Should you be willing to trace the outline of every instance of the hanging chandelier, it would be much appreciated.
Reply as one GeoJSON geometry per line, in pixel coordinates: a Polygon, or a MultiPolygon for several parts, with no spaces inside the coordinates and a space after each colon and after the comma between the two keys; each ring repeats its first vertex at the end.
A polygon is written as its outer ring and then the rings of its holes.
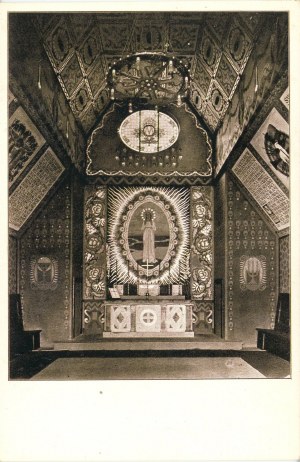
{"type": "Polygon", "coordinates": [[[174,102],[180,106],[182,102],[186,97],[188,92],[190,81],[190,73],[187,65],[182,63],[182,61],[175,57],[160,53],[150,53],[146,52],[129,55],[113,63],[108,72],[107,81],[110,91],[110,96],[112,100],[121,101],[127,101],[129,105],[129,111],[132,112],[132,105],[137,104],[151,104],[156,105],[174,102]]]}

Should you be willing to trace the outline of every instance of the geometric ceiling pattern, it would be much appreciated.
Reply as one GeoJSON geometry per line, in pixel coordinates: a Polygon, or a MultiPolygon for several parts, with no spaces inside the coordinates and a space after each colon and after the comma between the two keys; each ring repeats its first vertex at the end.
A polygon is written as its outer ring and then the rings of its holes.
{"type": "Polygon", "coordinates": [[[224,117],[254,45],[255,38],[262,24],[263,15],[254,13],[182,13],[84,13],[79,14],[65,13],[33,14],[34,25],[38,31],[45,50],[75,117],[87,134],[93,127],[99,115],[103,112],[110,101],[106,78],[110,66],[119,59],[138,52],[155,52],[168,53],[180,60],[190,72],[192,82],[189,97],[195,109],[214,133],[224,117]]]}

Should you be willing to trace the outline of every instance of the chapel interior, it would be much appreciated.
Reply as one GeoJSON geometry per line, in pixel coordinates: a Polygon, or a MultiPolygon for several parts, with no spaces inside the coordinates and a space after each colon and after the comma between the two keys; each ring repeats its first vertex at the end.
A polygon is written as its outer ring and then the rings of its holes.
{"type": "Polygon", "coordinates": [[[288,13],[278,12],[94,12],[8,13],[9,86],[8,91],[9,289],[9,351],[11,379],[130,378],[183,378],[288,377],[290,356],[289,121],[289,45],[288,13]]]}

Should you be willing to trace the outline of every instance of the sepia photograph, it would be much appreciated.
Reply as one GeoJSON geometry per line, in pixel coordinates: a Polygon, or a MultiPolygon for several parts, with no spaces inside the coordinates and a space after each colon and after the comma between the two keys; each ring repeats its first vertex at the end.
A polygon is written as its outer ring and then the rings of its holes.
{"type": "Polygon", "coordinates": [[[9,304],[10,378],[34,380],[290,378],[289,113],[288,12],[191,12],[59,12],[13,13],[8,14],[9,90],[9,304]]]}
{"type": "Polygon", "coordinates": [[[135,5],[84,6],[74,3],[47,6],[39,4],[7,5],[0,18],[6,29],[3,45],[7,54],[7,80],[4,100],[6,177],[7,222],[5,231],[8,280],[4,290],[8,295],[3,317],[7,319],[3,341],[7,364],[2,370],[9,395],[19,389],[7,428],[3,461],[196,460],[292,459],[300,446],[295,434],[299,426],[299,397],[295,398],[295,379],[300,377],[297,359],[298,300],[291,288],[295,280],[292,246],[298,245],[295,238],[295,163],[290,166],[290,146],[294,147],[294,163],[299,139],[290,107],[293,92],[295,19],[287,6],[260,8],[257,2],[245,8],[245,2],[201,7],[202,2],[189,3],[189,8],[168,4],[165,9],[135,5]],[[12,422],[27,415],[26,399],[41,426],[52,422],[50,434],[59,435],[53,448],[43,431],[36,447],[31,442],[32,434],[28,426],[19,446],[14,448],[12,422]],[[240,443],[232,442],[229,434],[246,426],[240,443]],[[75,440],[71,447],[63,442],[63,427],[75,440]],[[291,436],[278,427],[280,419],[291,424],[291,436]],[[91,422],[89,431],[79,431],[80,419],[91,422]],[[261,440],[263,431],[272,436],[267,445],[261,440]],[[248,440],[254,430],[256,439],[252,446],[248,440]],[[129,425],[139,423],[131,436],[129,425]],[[298,409],[289,419],[287,409],[298,409]],[[205,414],[212,420],[206,428],[205,414]],[[144,442],[153,434],[153,444],[144,442]],[[161,428],[159,437],[151,431],[161,428]],[[50,452],[41,452],[44,444],[50,452]]]}

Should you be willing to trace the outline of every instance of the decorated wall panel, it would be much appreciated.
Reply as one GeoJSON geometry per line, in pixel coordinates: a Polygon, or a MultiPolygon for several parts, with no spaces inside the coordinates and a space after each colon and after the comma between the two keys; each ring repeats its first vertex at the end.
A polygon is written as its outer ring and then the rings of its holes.
{"type": "MultiPolygon", "coordinates": [[[[9,65],[11,89],[34,123],[39,120],[39,128],[46,140],[58,154],[69,156],[78,169],[82,167],[81,163],[84,155],[84,141],[82,133],[78,125],[51,63],[39,37],[46,38],[52,29],[58,25],[60,16],[54,14],[20,14],[10,14],[9,23],[9,34],[10,46],[9,50],[10,60],[9,65]],[[27,48],[31,52],[26,52],[27,48]]],[[[60,45],[65,48],[65,40],[60,45]]]]}
{"type": "Polygon", "coordinates": [[[289,236],[285,236],[279,239],[279,289],[280,293],[290,293],[290,241],[289,236]]]}
{"type": "Polygon", "coordinates": [[[40,149],[44,145],[45,141],[43,137],[22,108],[19,106],[9,120],[9,138],[8,142],[9,148],[9,182],[13,183],[18,177],[40,149]]]}
{"type": "Polygon", "coordinates": [[[244,57],[248,54],[251,47],[250,40],[247,32],[240,27],[231,26],[229,36],[226,42],[227,52],[227,56],[233,66],[239,73],[239,66],[246,67],[242,75],[232,99],[231,104],[224,118],[223,123],[217,135],[216,150],[216,172],[218,173],[242,133],[248,124],[252,116],[261,103],[269,94],[270,90],[282,75],[283,70],[287,68],[288,37],[287,14],[282,14],[275,18],[267,16],[255,43],[255,47],[250,55],[245,61],[244,57]]]}
{"type": "Polygon", "coordinates": [[[139,290],[144,286],[152,285],[183,284],[188,280],[189,274],[189,190],[185,188],[157,187],[145,187],[141,188],[109,188],[108,211],[108,254],[109,260],[108,275],[110,283],[117,284],[131,283],[139,286],[139,290]]]}
{"type": "Polygon", "coordinates": [[[286,188],[289,188],[289,132],[289,125],[280,114],[276,108],[273,108],[252,139],[251,144],[266,163],[271,170],[280,180],[286,188]]]}
{"type": "Polygon", "coordinates": [[[191,291],[192,299],[199,300],[213,300],[213,225],[213,191],[211,187],[191,187],[191,253],[190,257],[191,271],[191,291]]]}
{"type": "Polygon", "coordinates": [[[241,182],[247,189],[251,195],[264,212],[276,229],[281,230],[287,228],[289,225],[289,199],[287,196],[278,185],[266,171],[262,165],[248,149],[246,149],[234,166],[232,170],[241,182]]]}
{"type": "Polygon", "coordinates": [[[83,300],[94,300],[105,299],[106,295],[106,208],[106,187],[88,186],[85,188],[84,203],[84,244],[83,248],[84,256],[83,279],[83,300]]]}
{"type": "Polygon", "coordinates": [[[212,332],[214,327],[214,303],[211,301],[198,301],[193,304],[192,312],[192,316],[193,330],[196,336],[198,334],[203,334],[212,332]]]}
{"type": "Polygon", "coordinates": [[[64,170],[64,167],[50,148],[48,148],[41,158],[37,161],[30,171],[11,195],[9,199],[9,224],[11,228],[18,231],[28,219],[52,187],[57,181],[64,170]]]}
{"type": "Polygon", "coordinates": [[[17,239],[11,236],[9,236],[8,263],[8,285],[9,293],[17,293],[18,289],[18,279],[17,277],[18,273],[17,269],[18,261],[18,244],[17,239]]]}
{"type": "Polygon", "coordinates": [[[57,193],[43,209],[20,239],[20,284],[20,292],[24,318],[25,329],[42,329],[42,345],[50,345],[54,341],[70,339],[72,330],[72,277],[71,246],[71,188],[69,182],[65,182],[60,188],[57,193]]]}
{"type": "MultiPolygon", "coordinates": [[[[126,136],[126,145],[117,135],[120,129],[127,122],[128,110],[127,106],[114,104],[110,111],[106,113],[99,125],[92,133],[88,141],[87,154],[87,167],[86,171],[88,175],[133,176],[170,177],[189,177],[194,176],[206,178],[212,176],[212,150],[211,141],[206,131],[201,127],[196,118],[185,105],[180,108],[173,105],[163,112],[172,120],[177,121],[179,134],[178,139],[162,151],[161,144],[168,133],[167,128],[160,127],[161,135],[158,140],[155,136],[157,132],[156,124],[157,116],[145,117],[145,123],[150,120],[145,129],[153,129],[153,136],[147,132],[147,136],[142,133],[138,136],[139,130],[133,129],[126,136]],[[147,153],[148,143],[155,147],[147,153]],[[157,145],[161,148],[154,149],[157,145]]],[[[159,120],[163,121],[164,113],[161,112],[159,120]]],[[[156,114],[156,111],[146,111],[152,114],[156,114]]],[[[133,113],[131,117],[138,113],[133,113]]]]}
{"type": "Polygon", "coordinates": [[[103,328],[105,320],[105,305],[101,301],[92,300],[88,301],[83,301],[83,328],[85,334],[98,334],[103,332],[103,328]]]}
{"type": "Polygon", "coordinates": [[[227,277],[226,282],[226,338],[243,340],[247,343],[256,344],[256,327],[274,328],[278,287],[277,274],[278,269],[277,260],[277,242],[275,234],[233,180],[229,177],[227,197],[226,244],[227,259],[226,264],[227,277]]]}

